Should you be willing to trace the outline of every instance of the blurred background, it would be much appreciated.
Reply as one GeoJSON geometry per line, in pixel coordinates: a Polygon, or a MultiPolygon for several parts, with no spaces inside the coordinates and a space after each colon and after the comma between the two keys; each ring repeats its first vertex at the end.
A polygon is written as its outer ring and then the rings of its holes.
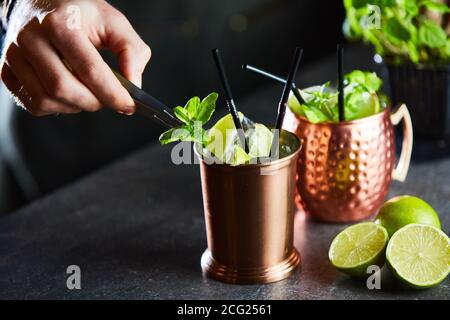
{"type": "MultiPolygon", "coordinates": [[[[244,73],[240,66],[245,63],[251,63],[281,75],[286,75],[294,48],[298,46],[305,48],[297,83],[300,88],[334,79],[336,67],[335,44],[345,42],[342,33],[342,25],[345,15],[342,1],[316,0],[196,0],[151,1],[145,0],[112,0],[108,1],[124,13],[141,36],[152,47],[153,56],[144,76],[143,89],[171,107],[182,105],[193,95],[204,97],[212,91],[221,91],[211,54],[211,48],[220,47],[238,104],[245,111],[250,109],[257,121],[270,121],[274,119],[281,88],[265,79],[244,73]],[[255,98],[263,90],[270,90],[268,106],[273,106],[274,110],[259,111],[261,98],[255,98]],[[264,120],[255,117],[259,114],[266,114],[264,120]]],[[[14,105],[3,87],[0,99],[0,214],[5,214],[92,172],[101,167],[142,147],[157,143],[162,127],[140,116],[122,116],[106,110],[93,114],[86,113],[73,116],[62,115],[36,118],[14,105]]],[[[383,72],[373,61],[373,51],[370,46],[346,44],[345,71],[357,68],[383,72]]],[[[430,153],[429,149],[420,147],[415,150],[416,158],[430,153]]],[[[216,117],[225,114],[225,102],[220,99],[216,117]]],[[[104,56],[111,66],[117,67],[114,57],[105,52],[104,56]]],[[[443,143],[438,141],[440,152],[449,152],[443,143]]]]}
{"type": "MultiPolygon", "coordinates": [[[[204,96],[220,89],[210,50],[215,47],[221,47],[237,99],[241,100],[265,84],[267,80],[243,74],[241,67],[242,63],[251,62],[281,74],[286,74],[294,47],[300,45],[307,48],[302,65],[306,65],[334,52],[337,41],[342,41],[341,26],[344,16],[344,10],[340,1],[312,0],[208,0],[149,1],[145,0],[114,0],[109,2],[124,13],[141,36],[152,48],[153,55],[144,77],[143,88],[169,106],[183,105],[192,95],[204,96]]],[[[0,105],[0,214],[4,214],[69,183],[112,161],[146,145],[156,143],[162,128],[145,118],[121,116],[107,110],[94,114],[87,113],[74,116],[55,116],[35,118],[11,103],[8,95],[3,92],[0,105]]],[[[105,57],[113,67],[116,60],[106,52],[105,57]]]]}

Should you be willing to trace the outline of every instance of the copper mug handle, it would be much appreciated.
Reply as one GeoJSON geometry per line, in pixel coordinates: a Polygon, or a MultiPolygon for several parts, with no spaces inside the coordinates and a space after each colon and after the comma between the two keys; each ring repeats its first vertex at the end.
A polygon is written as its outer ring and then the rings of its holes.
{"type": "Polygon", "coordinates": [[[403,135],[402,148],[398,163],[394,169],[392,173],[392,179],[402,182],[405,180],[409,169],[413,145],[413,132],[412,121],[408,110],[405,104],[401,104],[390,116],[391,122],[394,126],[398,125],[402,120],[403,124],[403,135]]]}

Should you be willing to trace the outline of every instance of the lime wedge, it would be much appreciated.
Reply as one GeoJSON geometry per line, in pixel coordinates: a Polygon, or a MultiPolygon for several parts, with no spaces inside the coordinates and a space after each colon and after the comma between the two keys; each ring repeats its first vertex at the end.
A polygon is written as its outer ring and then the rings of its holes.
{"type": "Polygon", "coordinates": [[[386,252],[388,264],[393,273],[403,282],[415,288],[428,288],[437,285],[446,278],[450,271],[450,240],[446,234],[434,226],[418,224],[410,224],[396,231],[389,242],[386,252]]]}
{"type": "MultiPolygon", "coordinates": [[[[249,161],[252,158],[269,156],[272,143],[273,135],[271,131],[265,126],[261,124],[255,124],[255,128],[246,132],[248,136],[249,150],[248,154],[236,143],[237,133],[231,114],[228,114],[221,118],[212,128],[208,130],[208,134],[210,141],[206,148],[219,159],[223,162],[233,165],[239,165],[249,161]]],[[[242,121],[244,117],[243,113],[238,113],[242,121]]]]}
{"type": "Polygon", "coordinates": [[[234,148],[234,152],[232,152],[231,157],[226,159],[226,163],[228,163],[235,166],[243,164],[249,161],[250,161],[251,157],[246,153],[244,149],[238,145],[235,145],[234,148]]]}
{"type": "Polygon", "coordinates": [[[255,124],[254,132],[252,131],[248,139],[249,147],[249,155],[254,158],[259,157],[266,157],[270,155],[271,148],[272,144],[273,136],[272,132],[265,126],[261,124],[255,124]]]}
{"type": "Polygon", "coordinates": [[[372,265],[376,265],[381,268],[384,264],[385,258],[385,250],[388,240],[388,233],[383,227],[371,222],[364,222],[349,227],[344,230],[335,237],[329,249],[329,258],[332,265],[343,272],[356,277],[363,277],[367,276],[367,268],[372,265]]]}
{"type": "Polygon", "coordinates": [[[300,103],[291,90],[288,101],[288,105],[294,113],[304,116],[305,115],[302,107],[300,103]]]}
{"type": "Polygon", "coordinates": [[[348,96],[346,92],[345,108],[346,120],[354,120],[370,116],[380,112],[380,104],[379,99],[376,93],[354,91],[348,94],[348,96]]]}
{"type": "MultiPolygon", "coordinates": [[[[227,150],[231,147],[227,145],[231,142],[233,143],[230,138],[236,128],[233,121],[231,114],[227,114],[219,120],[216,123],[212,128],[208,130],[208,135],[211,141],[206,148],[217,158],[224,162],[229,162],[225,158],[225,154],[227,150]]],[[[242,119],[244,114],[239,113],[239,117],[242,119]]],[[[241,158],[243,156],[241,152],[238,151],[237,153],[241,154],[241,158]]],[[[244,153],[246,151],[242,150],[244,153]]]]}

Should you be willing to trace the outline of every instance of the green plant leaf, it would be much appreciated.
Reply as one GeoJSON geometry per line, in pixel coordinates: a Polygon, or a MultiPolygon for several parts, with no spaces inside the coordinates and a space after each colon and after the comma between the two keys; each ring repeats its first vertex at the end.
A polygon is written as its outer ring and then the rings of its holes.
{"type": "Polygon", "coordinates": [[[344,35],[346,38],[352,41],[359,40],[362,34],[361,31],[362,30],[356,22],[356,28],[352,27],[348,17],[344,20],[344,22],[342,28],[344,35]]]}
{"type": "Polygon", "coordinates": [[[378,5],[382,7],[392,7],[396,5],[397,4],[396,0],[380,0],[378,5]]]}
{"type": "Polygon", "coordinates": [[[366,0],[351,0],[351,6],[357,9],[360,8],[366,7],[367,5],[372,3],[374,1],[366,0]]]}
{"type": "Polygon", "coordinates": [[[438,25],[434,22],[430,20],[425,20],[419,28],[418,35],[418,42],[431,48],[439,48],[445,46],[447,41],[447,36],[444,30],[438,25]]]}
{"type": "Polygon", "coordinates": [[[443,54],[444,58],[446,56],[448,60],[448,57],[450,57],[450,39],[447,39],[446,45],[443,49],[443,54]]]}
{"type": "Polygon", "coordinates": [[[412,16],[416,16],[419,12],[419,7],[417,3],[417,0],[403,0],[403,5],[407,13],[412,16]]]}
{"type": "Polygon", "coordinates": [[[447,32],[437,24],[426,13],[430,11],[442,15],[450,13],[450,7],[447,2],[435,0],[344,0],[344,5],[346,12],[346,20],[342,27],[345,35],[348,39],[356,40],[361,39],[374,45],[377,53],[396,62],[410,61],[414,63],[437,63],[450,61],[450,54],[447,49],[447,32]],[[377,25],[372,28],[364,27],[364,23],[367,22],[371,13],[370,6],[377,6],[377,25]],[[381,28],[378,28],[378,21],[380,24],[381,28]]]}
{"type": "Polygon", "coordinates": [[[419,5],[424,7],[429,10],[432,11],[440,13],[450,13],[450,9],[448,5],[447,4],[434,1],[421,1],[419,5]]]}
{"type": "Polygon", "coordinates": [[[411,35],[408,29],[395,17],[391,17],[385,22],[383,26],[383,30],[391,41],[395,43],[400,43],[403,41],[409,41],[411,37],[411,35]]]}
{"type": "Polygon", "coordinates": [[[417,50],[416,45],[413,41],[409,41],[407,44],[408,48],[409,56],[412,62],[414,63],[418,63],[420,58],[419,53],[417,50]]]}

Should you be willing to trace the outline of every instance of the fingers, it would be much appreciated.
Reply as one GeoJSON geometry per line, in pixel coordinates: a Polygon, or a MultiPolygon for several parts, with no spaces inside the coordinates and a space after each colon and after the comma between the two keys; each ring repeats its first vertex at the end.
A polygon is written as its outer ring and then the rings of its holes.
{"type": "Polygon", "coordinates": [[[71,114],[80,112],[80,110],[69,106],[50,97],[46,92],[42,86],[40,80],[35,73],[32,67],[25,59],[19,47],[14,44],[11,44],[6,55],[6,63],[3,67],[2,73],[2,77],[7,87],[18,99],[28,111],[34,115],[39,116],[47,115],[57,113],[67,113],[71,114]]]}
{"type": "Polygon", "coordinates": [[[52,43],[61,53],[68,63],[75,74],[97,97],[102,104],[122,113],[131,114],[135,112],[135,106],[133,100],[114,75],[97,50],[86,35],[78,30],[71,30],[65,27],[64,19],[60,19],[57,14],[49,14],[44,20],[42,24],[52,43]]]}
{"type": "Polygon", "coordinates": [[[4,64],[1,71],[1,75],[3,82],[8,89],[13,95],[16,100],[17,104],[26,109],[25,105],[30,104],[31,102],[31,98],[28,94],[23,87],[20,82],[13,73],[7,64],[4,64]]]}
{"type": "Polygon", "coordinates": [[[39,22],[34,18],[26,28],[24,32],[20,33],[17,39],[17,42],[24,56],[31,65],[36,74],[48,95],[61,102],[71,106],[75,106],[80,109],[91,112],[101,109],[101,103],[90,90],[73,75],[64,64],[54,48],[44,36],[39,27],[39,22]]]}
{"type": "Polygon", "coordinates": [[[108,19],[105,28],[106,37],[107,41],[105,45],[118,56],[121,71],[125,77],[141,88],[142,82],[142,74],[151,57],[151,49],[139,36],[126,18],[116,9],[115,14],[111,14],[108,19]]]}

